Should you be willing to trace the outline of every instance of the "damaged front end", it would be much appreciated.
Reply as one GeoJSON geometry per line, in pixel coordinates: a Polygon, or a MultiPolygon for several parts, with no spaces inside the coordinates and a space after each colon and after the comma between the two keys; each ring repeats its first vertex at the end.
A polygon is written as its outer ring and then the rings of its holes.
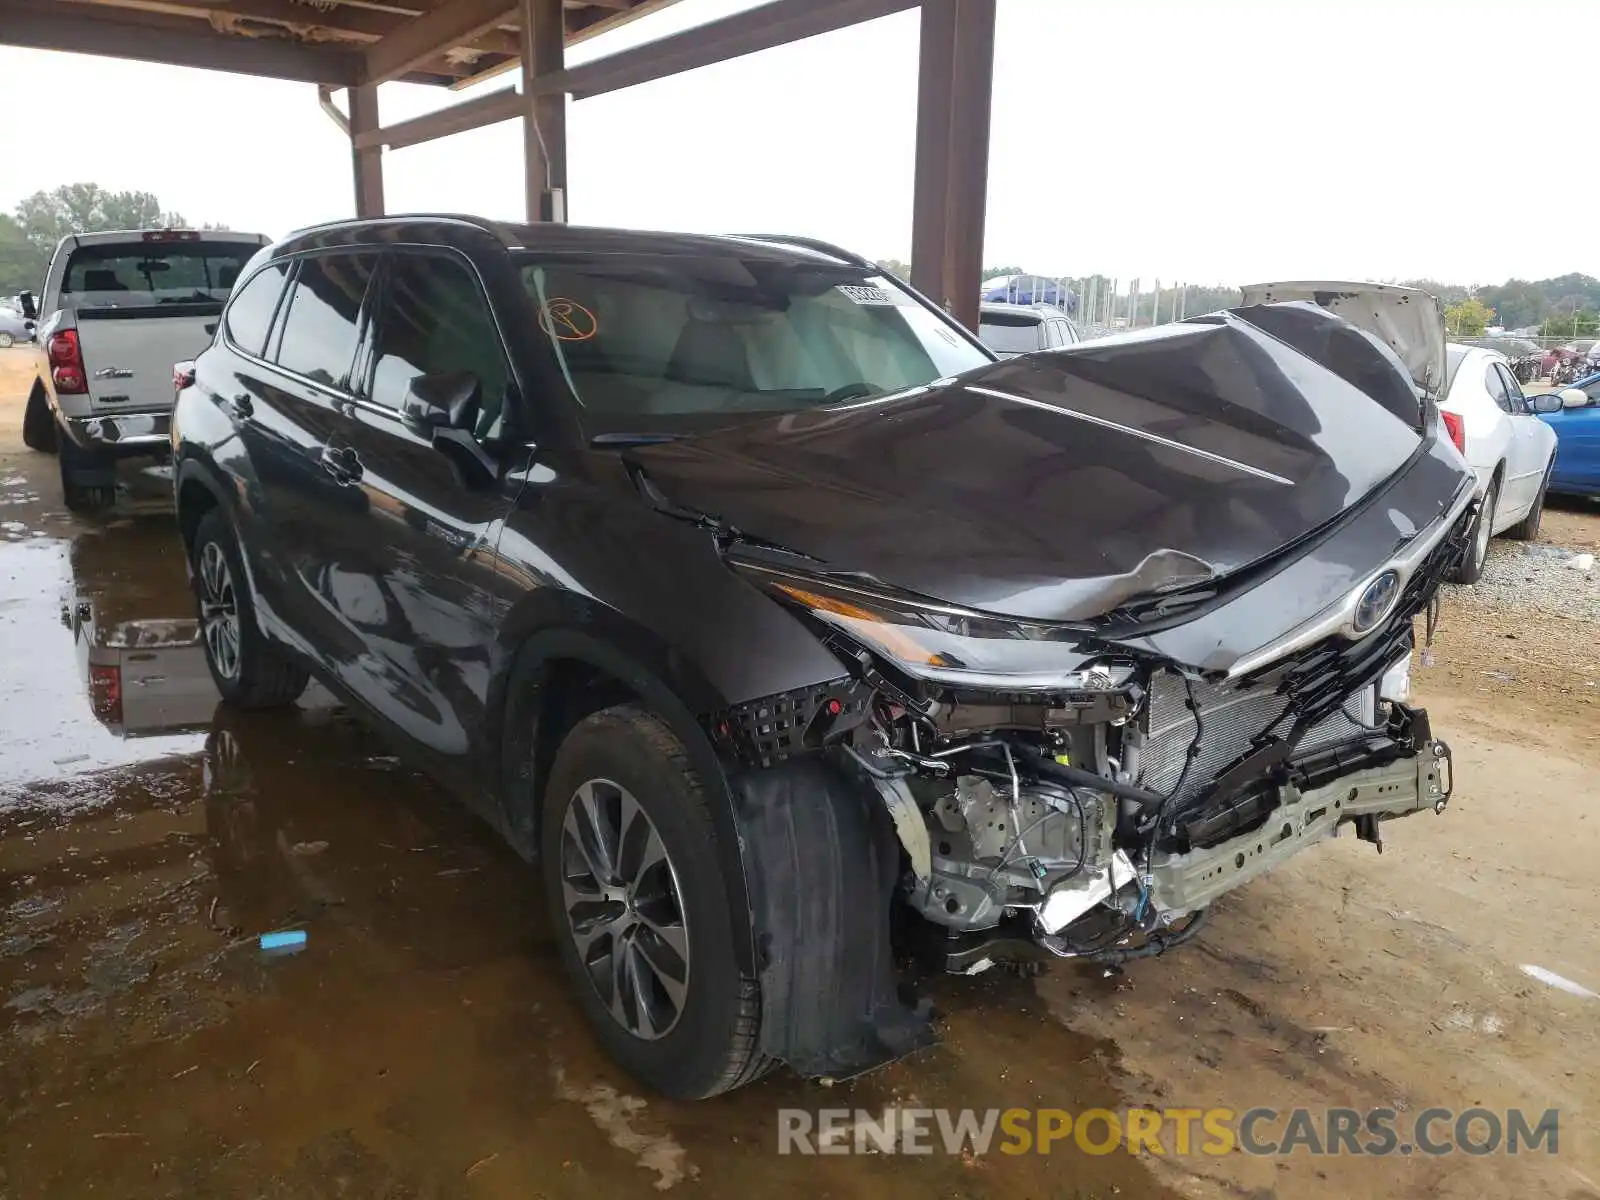
{"type": "Polygon", "coordinates": [[[795,615],[842,663],[839,678],[706,714],[707,729],[731,771],[751,878],[765,993],[784,1008],[814,979],[851,994],[797,1004],[770,1050],[809,1074],[845,1074],[902,1053],[927,1035],[896,997],[887,921],[854,947],[854,967],[806,961],[841,923],[872,921],[871,906],[911,915],[894,925],[928,962],[956,974],[1058,957],[1110,963],[1159,953],[1195,935],[1214,899],[1345,826],[1381,849],[1381,822],[1449,802],[1451,753],[1409,701],[1409,668],[1419,616],[1431,638],[1439,586],[1461,556],[1474,513],[1471,476],[1389,351],[1369,339],[1312,337],[1299,327],[1338,319],[1296,310],[1296,345],[1337,344],[1340,358],[1327,364],[1265,331],[1280,314],[1220,314],[1191,325],[1001,365],[903,396],[641,453],[652,487],[707,518],[729,567],[795,615]],[[785,813],[821,796],[805,830],[785,813]]]}
{"type": "Polygon", "coordinates": [[[1430,609],[1439,582],[1461,550],[1469,512],[1459,504],[1390,571],[1406,570],[1380,620],[1359,639],[1335,633],[1233,678],[1213,676],[1106,639],[1105,630],[1029,625],[809,576],[753,559],[734,559],[737,569],[803,614],[856,670],[836,683],[801,695],[767,698],[719,715],[711,729],[727,754],[750,767],[777,772],[797,757],[819,752],[877,796],[903,852],[899,896],[923,921],[920,945],[945,970],[976,974],[990,965],[1051,955],[1113,962],[1155,953],[1191,935],[1212,900],[1346,824],[1381,848],[1380,822],[1427,808],[1442,812],[1452,787],[1449,749],[1432,735],[1425,712],[1409,707],[1399,681],[1408,677],[1414,618],[1430,609]],[[1003,671],[1013,659],[1028,661],[1029,670],[1003,671]]]}

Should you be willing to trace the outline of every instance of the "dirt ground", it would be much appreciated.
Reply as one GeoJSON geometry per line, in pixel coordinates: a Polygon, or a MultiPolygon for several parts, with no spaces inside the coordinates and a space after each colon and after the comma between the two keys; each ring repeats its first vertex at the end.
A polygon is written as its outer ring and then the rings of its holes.
{"type": "MultiPolygon", "coordinates": [[[[569,999],[527,869],[469,817],[315,692],[287,716],[232,715],[208,697],[160,474],[127,472],[128,495],[107,518],[81,522],[61,510],[54,460],[20,447],[22,351],[0,352],[0,1033],[0,1197],[578,1197],[642,1195],[816,1197],[1496,1197],[1600,1198],[1598,1000],[1565,993],[1523,972],[1531,964],[1600,992],[1600,896],[1588,872],[1600,849],[1594,769],[1600,764],[1600,652],[1595,625],[1476,607],[1447,598],[1432,667],[1415,671],[1419,696],[1454,749],[1458,789],[1447,812],[1387,824],[1385,854],[1348,837],[1330,841],[1221,901],[1209,927],[1189,948],[1114,975],[1061,963],[1036,980],[992,974],[933,983],[941,1045],[863,1080],[830,1088],[782,1074],[715,1102],[681,1106],[643,1095],[602,1057],[569,999]],[[1560,1109],[1559,1154],[1430,1157],[1107,1155],[778,1157],[778,1109],[879,1108],[887,1104],[971,1107],[1389,1107],[1411,1115],[1431,1106],[1560,1109]],[[128,685],[119,732],[94,715],[88,678],[105,652],[140,666],[147,695],[128,685]],[[288,925],[308,932],[304,952],[264,958],[253,935],[288,925]]],[[[1575,506],[1548,514],[1546,540],[1595,549],[1600,515],[1575,506]]]]}

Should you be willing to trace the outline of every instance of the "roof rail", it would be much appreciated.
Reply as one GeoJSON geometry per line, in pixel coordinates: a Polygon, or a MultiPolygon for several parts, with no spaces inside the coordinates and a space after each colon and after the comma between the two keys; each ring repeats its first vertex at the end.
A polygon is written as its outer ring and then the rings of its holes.
{"type": "Polygon", "coordinates": [[[797,235],[769,234],[740,234],[736,236],[751,240],[756,240],[791,245],[833,256],[856,267],[874,267],[875,264],[855,253],[823,240],[797,235]]]}

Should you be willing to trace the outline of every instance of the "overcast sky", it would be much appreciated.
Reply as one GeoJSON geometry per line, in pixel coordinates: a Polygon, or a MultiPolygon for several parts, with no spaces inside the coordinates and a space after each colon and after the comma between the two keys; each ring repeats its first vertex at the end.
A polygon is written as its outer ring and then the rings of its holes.
{"type": "MultiPolygon", "coordinates": [[[[1593,29],[1589,0],[1529,0],[1513,5],[1462,0],[1000,0],[985,263],[1020,262],[1028,271],[1198,283],[1273,278],[1430,278],[1470,284],[1600,270],[1600,227],[1591,219],[1600,182],[1594,102],[1581,54],[1593,29]]],[[[911,12],[652,84],[572,104],[569,117],[571,218],[582,223],[710,231],[787,231],[828,238],[872,257],[909,257],[918,21],[911,12]]],[[[0,48],[0,71],[15,119],[0,171],[0,207],[38,189],[87,178],[115,189],[148,189],[189,218],[274,233],[353,212],[348,145],[318,107],[314,87],[130,62],[0,48]],[[37,102],[25,122],[18,97],[37,102]]],[[[509,123],[384,155],[389,211],[468,211],[520,219],[523,206],[520,125],[509,123]]],[[[752,5],[751,0],[687,0],[574,50],[577,62],[752,5]]],[[[390,83],[380,93],[384,121],[406,118],[461,98],[440,90],[390,83]]]]}

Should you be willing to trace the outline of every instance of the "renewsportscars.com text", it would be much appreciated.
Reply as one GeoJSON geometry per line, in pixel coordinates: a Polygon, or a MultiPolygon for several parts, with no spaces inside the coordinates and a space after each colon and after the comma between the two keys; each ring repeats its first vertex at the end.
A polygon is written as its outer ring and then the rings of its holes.
{"type": "Polygon", "coordinates": [[[1222,1156],[1238,1151],[1257,1156],[1311,1155],[1424,1156],[1559,1153],[1559,1111],[1427,1108],[1413,1114],[1382,1107],[1364,1111],[1347,1108],[1150,1108],[1069,1110],[1056,1108],[964,1109],[900,1107],[875,1112],[857,1109],[779,1109],[777,1148],[780,1154],[1046,1154],[1062,1150],[1097,1155],[1113,1153],[1222,1156]]]}

